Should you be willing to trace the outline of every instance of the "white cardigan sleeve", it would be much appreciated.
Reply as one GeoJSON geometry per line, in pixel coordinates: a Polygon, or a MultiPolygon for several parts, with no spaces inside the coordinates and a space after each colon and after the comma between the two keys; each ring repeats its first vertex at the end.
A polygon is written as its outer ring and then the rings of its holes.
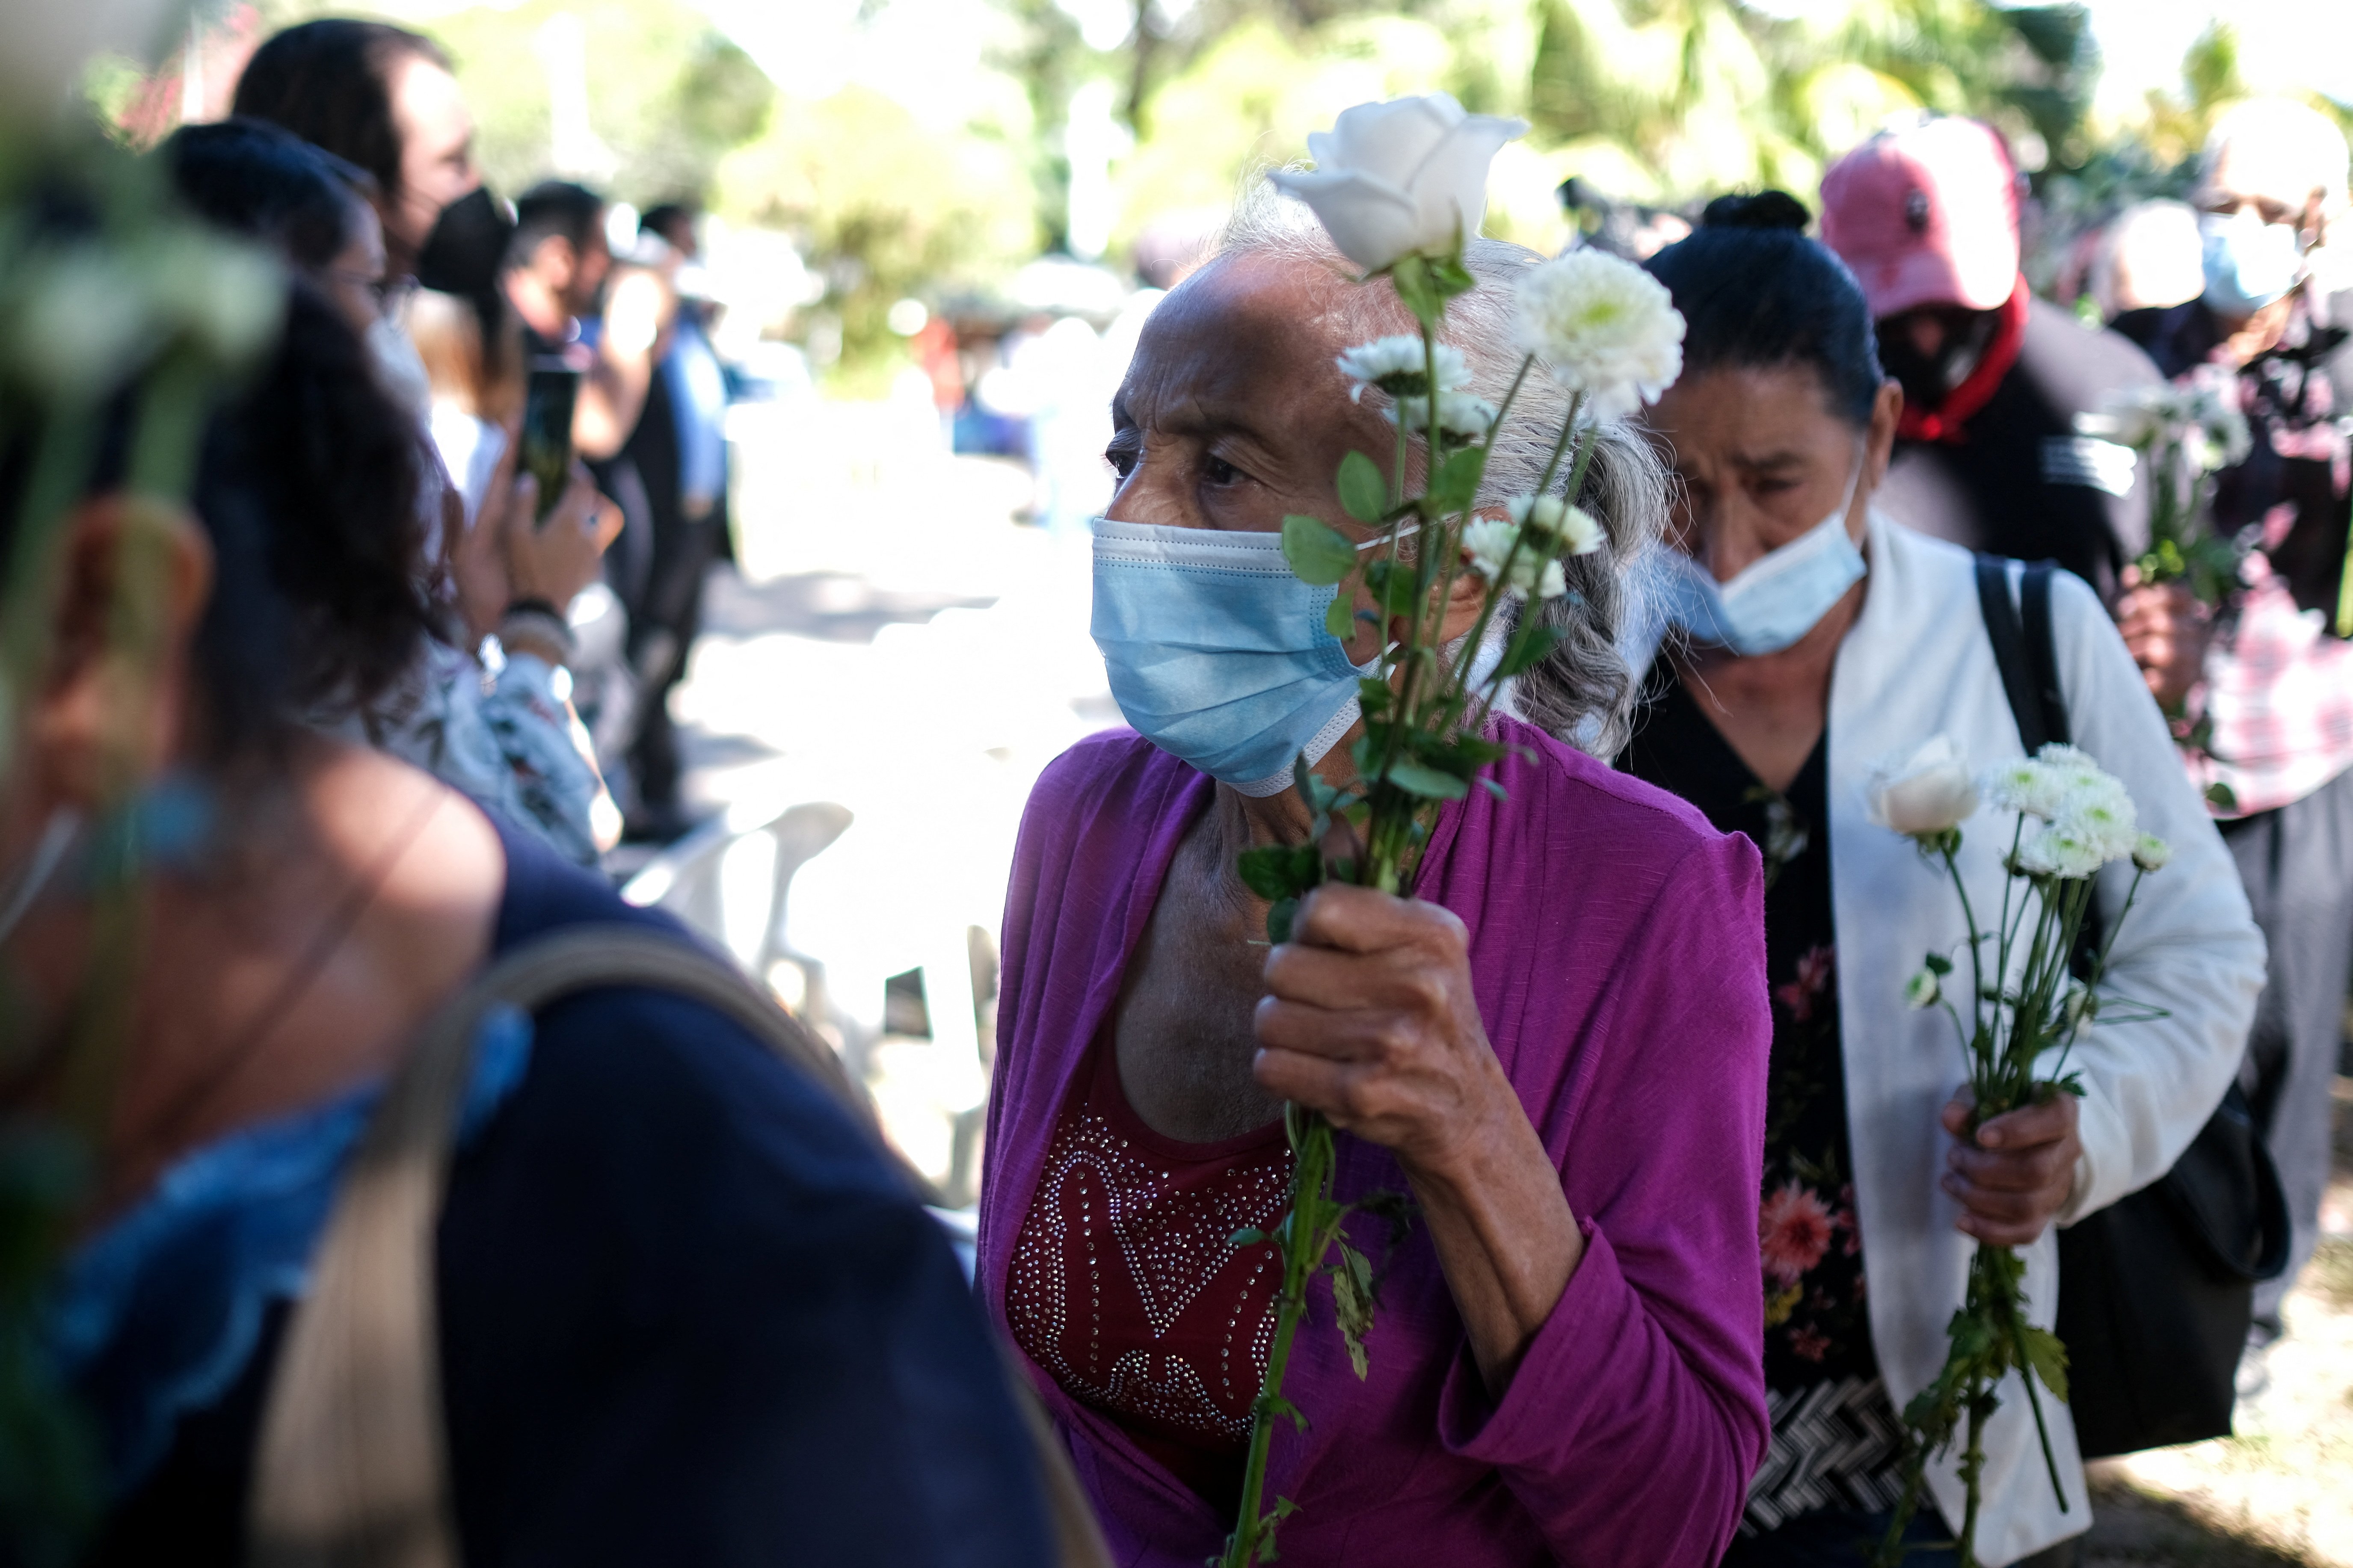
{"type": "MultiPolygon", "coordinates": [[[[2084,1082],[2079,1130],[2084,1149],[2062,1225],[2073,1222],[2155,1181],[2170,1168],[2219,1104],[2239,1066],[2264,973],[2265,950],[2238,878],[2235,865],[2183,768],[2160,711],[2094,590],[2069,574],[2056,573],[2052,585],[2054,639],[2074,742],[2124,782],[2137,805],[2141,826],[2172,845],[2171,863],[2146,878],[2113,945],[2104,991],[2166,1011],[2156,1021],[2096,1024],[2079,1037],[2070,1060],[2084,1082]]],[[[2105,868],[2096,887],[2098,907],[2112,930],[2134,874],[2126,860],[2105,868]]]]}

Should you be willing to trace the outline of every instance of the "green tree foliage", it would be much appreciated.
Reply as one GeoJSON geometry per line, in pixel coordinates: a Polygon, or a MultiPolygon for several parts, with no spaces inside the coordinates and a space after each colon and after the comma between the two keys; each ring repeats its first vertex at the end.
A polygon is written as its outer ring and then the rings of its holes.
{"type": "Polygon", "coordinates": [[[884,316],[897,299],[983,285],[1035,253],[1039,236],[1032,215],[1025,145],[985,127],[930,128],[902,105],[871,89],[852,86],[821,100],[780,100],[762,137],[728,156],[718,173],[715,210],[733,221],[788,230],[811,266],[826,279],[827,294],[818,307],[840,324],[843,364],[854,371],[897,360],[884,316]]]}
{"type": "MultiPolygon", "coordinates": [[[[584,32],[591,128],[615,158],[609,171],[590,172],[586,181],[610,195],[643,206],[663,200],[702,198],[723,155],[762,133],[776,94],[770,81],[754,62],[683,0],[527,0],[512,5],[479,5],[408,19],[398,5],[388,7],[394,18],[432,35],[450,51],[478,124],[478,154],[494,187],[511,195],[553,173],[548,78],[537,45],[543,28],[561,12],[576,17],[584,32]]],[[[353,7],[324,0],[283,0],[264,9],[270,27],[317,16],[350,14],[353,7]]]]}

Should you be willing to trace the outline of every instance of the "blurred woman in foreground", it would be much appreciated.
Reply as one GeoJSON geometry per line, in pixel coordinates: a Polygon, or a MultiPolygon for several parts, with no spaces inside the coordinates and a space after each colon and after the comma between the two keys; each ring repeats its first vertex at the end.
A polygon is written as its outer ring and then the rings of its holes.
{"type": "MultiPolygon", "coordinates": [[[[11,889],[0,963],[24,1023],[6,1044],[0,1114],[38,1111],[75,1093],[93,1020],[123,1023],[93,1203],[48,1314],[48,1362],[97,1419],[110,1492],[95,1563],[243,1563],[259,1416],[281,1371],[280,1348],[354,1149],[417,1026],[489,964],[558,931],[617,922],[681,944],[685,936],[406,763],[315,733],[299,721],[324,700],[373,698],[411,665],[429,615],[416,573],[417,446],[346,323],[306,285],[293,289],[279,348],[206,436],[191,511],[116,493],[109,468],[64,529],[62,577],[0,787],[0,885],[11,889]],[[126,841],[140,939],[130,970],[100,963],[92,903],[126,841]],[[117,568],[137,559],[153,602],[144,646],[112,636],[117,568]],[[124,776],[140,787],[126,816],[90,820],[124,776]]],[[[1025,1441],[984,1323],[944,1240],[868,1136],[826,1091],[719,1011],[657,990],[602,985],[527,1017],[510,1009],[476,1039],[453,1173],[430,1244],[449,1515],[464,1561],[604,1563],[787,1562],[1029,1565],[1048,1556],[1025,1441]]],[[[2,429],[0,543],[24,479],[25,431],[2,429]]]]}

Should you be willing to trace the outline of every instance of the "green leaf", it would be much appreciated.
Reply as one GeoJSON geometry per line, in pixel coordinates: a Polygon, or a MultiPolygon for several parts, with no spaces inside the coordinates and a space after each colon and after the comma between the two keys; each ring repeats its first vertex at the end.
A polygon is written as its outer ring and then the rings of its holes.
{"type": "Polygon", "coordinates": [[[1362,451],[1352,450],[1344,457],[1337,470],[1337,490],[1343,507],[1351,516],[1366,524],[1378,524],[1388,508],[1388,485],[1377,465],[1362,451]]]}
{"type": "Polygon", "coordinates": [[[2063,1343],[2051,1331],[2028,1324],[2021,1327],[2021,1348],[2028,1363],[2045,1386],[2063,1403],[2068,1399],[2068,1356],[2063,1343]]]}
{"type": "Polygon", "coordinates": [[[1321,859],[1314,844],[1293,846],[1267,846],[1244,851],[1238,859],[1239,873],[1245,886],[1263,899],[1277,900],[1300,894],[1318,885],[1321,879],[1321,859]]]}
{"type": "Polygon", "coordinates": [[[1444,516],[1467,510],[1478,492],[1487,455],[1484,447],[1471,447],[1451,455],[1440,468],[1427,489],[1425,510],[1430,516],[1444,516]]]}
{"type": "Polygon", "coordinates": [[[1561,634],[1552,627],[1538,626],[1529,629],[1525,637],[1516,639],[1518,646],[1508,652],[1498,664],[1495,674],[1498,679],[1512,677],[1535,666],[1557,647],[1563,639],[1561,634]]]}
{"type": "Polygon", "coordinates": [[[1385,776],[1388,783],[1410,794],[1430,799],[1451,800],[1462,798],[1468,792],[1468,781],[1409,759],[1400,759],[1389,765],[1385,776]]]}
{"type": "Polygon", "coordinates": [[[1395,695],[1386,681],[1376,678],[1365,678],[1358,680],[1360,708],[1368,718],[1386,711],[1395,695]]]}
{"type": "Polygon", "coordinates": [[[1954,967],[1949,959],[1941,954],[1930,953],[1924,958],[1924,965],[1931,973],[1940,977],[1949,974],[1954,967]]]}
{"type": "Polygon", "coordinates": [[[1254,1414],[1289,1418],[1293,1424],[1296,1430],[1304,1431],[1308,1424],[1304,1414],[1280,1394],[1262,1394],[1254,1405],[1254,1414]]]}
{"type": "Polygon", "coordinates": [[[1343,1240],[1337,1244],[1342,1261],[1330,1268],[1337,1324],[1341,1330],[1353,1369],[1361,1381],[1368,1375],[1368,1359],[1363,1342],[1374,1324],[1370,1263],[1361,1253],[1343,1240]]]}
{"type": "Polygon", "coordinates": [[[1290,941],[1293,923],[1298,911],[1300,900],[1294,897],[1286,897],[1275,900],[1271,906],[1267,918],[1267,928],[1269,942],[1279,946],[1290,941]]]}
{"type": "Polygon", "coordinates": [[[1508,795],[1506,789],[1492,777],[1481,776],[1476,781],[1480,785],[1489,791],[1494,798],[1500,802],[1508,801],[1508,795]]]}
{"type": "Polygon", "coordinates": [[[1284,519],[1282,533],[1282,552],[1294,573],[1302,581],[1317,586],[1337,584],[1356,568],[1357,555],[1349,539],[1318,519],[1293,513],[1284,519]]]}
{"type": "Polygon", "coordinates": [[[1428,265],[1432,286],[1442,299],[1450,299],[1470,291],[1477,286],[1476,278],[1470,272],[1461,258],[1459,242],[1455,255],[1431,260],[1428,265]]]}
{"type": "Polygon", "coordinates": [[[1259,1245],[1270,1239],[1261,1229],[1246,1227],[1236,1231],[1229,1237],[1229,1245],[1239,1248],[1259,1245]]]}
{"type": "Polygon", "coordinates": [[[1421,257],[1409,255],[1398,260],[1390,268],[1391,280],[1402,303],[1426,329],[1433,329],[1443,314],[1444,298],[1431,277],[1429,265],[1421,257]]]}
{"type": "Polygon", "coordinates": [[[2209,804],[2226,811],[2235,811],[2237,806],[2235,793],[2229,784],[2219,781],[2209,785],[2205,792],[2205,798],[2209,804]]]}
{"type": "Polygon", "coordinates": [[[1356,616],[1353,596],[1336,596],[1326,611],[1324,624],[1327,634],[1338,640],[1345,641],[1353,633],[1356,616]]]}

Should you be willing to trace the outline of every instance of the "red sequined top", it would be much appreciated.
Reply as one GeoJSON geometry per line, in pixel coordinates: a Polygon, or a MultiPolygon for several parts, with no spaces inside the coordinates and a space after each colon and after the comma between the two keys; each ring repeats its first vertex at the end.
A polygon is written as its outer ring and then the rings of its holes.
{"type": "Polygon", "coordinates": [[[1272,1246],[1233,1247],[1234,1232],[1275,1225],[1285,1206],[1293,1158],[1281,1123],[1213,1144],[1180,1142],[1154,1132],[1129,1106],[1106,1036],[1099,1037],[1060,1115],[1034,1198],[1014,1241],[1007,1299],[1009,1327],[1018,1342],[1072,1398],[1113,1416],[1139,1446],[1210,1502],[1229,1508],[1238,1495],[1251,1416],[1271,1347],[1281,1273],[1272,1246]]]}

